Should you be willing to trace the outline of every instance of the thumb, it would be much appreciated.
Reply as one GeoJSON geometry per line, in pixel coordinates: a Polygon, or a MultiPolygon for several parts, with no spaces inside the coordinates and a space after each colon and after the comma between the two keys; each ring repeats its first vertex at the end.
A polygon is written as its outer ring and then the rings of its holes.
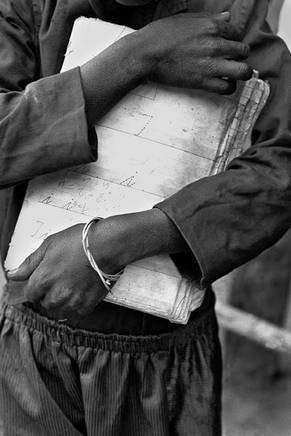
{"type": "Polygon", "coordinates": [[[28,280],[34,271],[39,265],[42,260],[43,259],[45,250],[44,251],[43,243],[38,249],[25,259],[25,260],[19,267],[9,271],[7,271],[7,275],[8,279],[15,281],[23,281],[28,280]]]}

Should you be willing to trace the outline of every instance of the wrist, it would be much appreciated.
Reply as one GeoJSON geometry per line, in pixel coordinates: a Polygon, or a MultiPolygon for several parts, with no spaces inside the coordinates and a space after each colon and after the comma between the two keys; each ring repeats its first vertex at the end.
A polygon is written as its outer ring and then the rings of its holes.
{"type": "Polygon", "coordinates": [[[122,255],[123,251],[121,247],[123,243],[121,233],[116,225],[114,217],[109,217],[95,222],[91,227],[89,237],[89,242],[90,250],[96,262],[102,271],[108,274],[116,274],[126,266],[126,261],[122,255]]]}
{"type": "Polygon", "coordinates": [[[160,44],[158,44],[156,38],[153,38],[152,29],[152,23],[136,31],[134,34],[136,41],[137,48],[139,55],[140,61],[143,66],[144,72],[147,77],[151,75],[155,70],[159,62],[161,61],[162,55],[160,44]]]}
{"type": "Polygon", "coordinates": [[[119,44],[118,50],[122,50],[125,68],[129,77],[135,82],[141,81],[150,74],[154,60],[154,58],[141,29],[127,35],[120,39],[116,44],[119,44]]]}
{"type": "Polygon", "coordinates": [[[82,241],[83,249],[88,260],[91,266],[95,271],[98,275],[105,288],[109,291],[114,283],[118,280],[121,275],[123,270],[115,274],[109,274],[104,272],[97,263],[90,249],[88,237],[92,226],[101,219],[97,217],[92,219],[83,227],[82,234],[82,241]]]}
{"type": "Polygon", "coordinates": [[[159,55],[157,51],[157,44],[153,43],[153,39],[151,33],[148,29],[149,25],[137,30],[132,34],[127,36],[134,38],[135,51],[137,54],[144,76],[144,77],[148,77],[152,73],[156,66],[159,61],[159,55]]]}
{"type": "Polygon", "coordinates": [[[127,265],[144,257],[147,253],[147,249],[143,243],[144,236],[144,232],[140,225],[141,213],[133,213],[135,214],[118,215],[109,217],[101,220],[92,225],[90,240],[90,246],[92,254],[98,265],[106,274],[114,274],[120,271],[127,265]]]}

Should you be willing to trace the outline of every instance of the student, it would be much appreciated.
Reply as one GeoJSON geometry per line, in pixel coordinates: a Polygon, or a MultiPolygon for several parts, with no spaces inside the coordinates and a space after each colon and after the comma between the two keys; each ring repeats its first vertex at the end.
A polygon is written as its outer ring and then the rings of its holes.
{"type": "Polygon", "coordinates": [[[105,436],[220,435],[221,359],[211,282],[255,256],[276,241],[289,228],[291,211],[290,129],[291,75],[290,55],[283,42],[271,34],[264,21],[268,6],[268,0],[235,1],[232,8],[232,25],[225,10],[231,8],[233,1],[195,0],[117,0],[2,0],[0,7],[0,186],[1,251],[3,260],[25,193],[26,181],[38,175],[94,160],[97,156],[97,140],[93,126],[112,105],[147,76],[164,83],[226,93],[234,92],[236,80],[248,80],[252,67],[260,71],[261,77],[270,81],[271,97],[253,133],[253,146],[241,157],[233,161],[224,173],[191,184],[148,211],[106,218],[95,224],[90,233],[90,244],[97,263],[106,273],[113,273],[134,260],[158,253],[171,253],[201,287],[208,288],[203,304],[192,316],[187,327],[178,327],[158,318],[104,303],[105,288],[85,257],[81,242],[82,224],[51,236],[18,270],[8,273],[7,300],[2,303],[0,322],[0,409],[6,435],[76,435],[105,436]],[[141,29],[133,35],[126,36],[82,67],[59,74],[74,21],[78,16],[91,16],[141,29]],[[29,303],[16,306],[9,305],[9,295],[21,287],[29,303]],[[65,324],[57,320],[68,318],[65,324]],[[245,43],[240,42],[245,32],[245,43]]]}

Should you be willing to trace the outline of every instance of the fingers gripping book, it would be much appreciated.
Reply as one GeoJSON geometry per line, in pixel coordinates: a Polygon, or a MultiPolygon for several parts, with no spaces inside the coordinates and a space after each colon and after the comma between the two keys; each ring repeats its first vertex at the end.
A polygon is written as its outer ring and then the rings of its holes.
{"type": "MultiPolygon", "coordinates": [[[[37,249],[46,237],[75,224],[85,222],[96,216],[102,217],[146,210],[195,180],[223,171],[229,162],[251,145],[251,134],[254,124],[266,102],[269,94],[269,86],[255,75],[252,79],[239,85],[237,92],[231,96],[222,96],[202,91],[168,87],[156,83],[146,82],[132,91],[101,119],[96,127],[98,138],[98,161],[38,177],[30,182],[22,209],[11,242],[5,268],[14,269],[30,254],[37,249]]],[[[186,324],[191,313],[201,305],[205,292],[196,286],[195,282],[182,276],[169,255],[159,255],[136,262],[127,266],[123,274],[106,297],[106,301],[169,319],[173,323],[186,324]]],[[[83,64],[120,38],[134,30],[94,19],[80,18],[75,22],[63,67],[64,71],[83,64]]]]}

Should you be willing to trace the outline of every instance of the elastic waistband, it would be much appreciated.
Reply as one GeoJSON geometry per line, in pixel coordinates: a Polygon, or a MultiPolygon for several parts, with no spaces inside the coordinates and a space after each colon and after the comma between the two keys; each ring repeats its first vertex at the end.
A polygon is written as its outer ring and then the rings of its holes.
{"type": "Polygon", "coordinates": [[[153,352],[162,350],[167,351],[173,346],[183,345],[189,341],[189,337],[198,338],[204,333],[208,326],[213,326],[213,322],[216,322],[214,312],[214,305],[215,297],[211,291],[206,293],[205,301],[199,310],[192,313],[190,320],[186,326],[177,326],[177,329],[171,332],[153,336],[136,336],[112,334],[106,334],[71,328],[56,321],[48,319],[27,308],[20,308],[3,303],[1,304],[0,311],[2,320],[7,320],[14,324],[15,327],[24,327],[30,330],[32,333],[36,331],[42,334],[48,341],[57,342],[73,347],[81,347],[128,353],[153,352]]]}

